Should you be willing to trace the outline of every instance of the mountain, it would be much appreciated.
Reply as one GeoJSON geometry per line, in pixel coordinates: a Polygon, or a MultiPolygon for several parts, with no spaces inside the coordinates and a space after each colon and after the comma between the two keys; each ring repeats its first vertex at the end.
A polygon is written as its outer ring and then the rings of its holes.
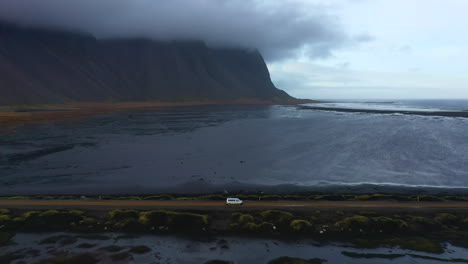
{"type": "Polygon", "coordinates": [[[35,104],[98,101],[207,101],[260,100],[289,101],[294,99],[285,92],[276,88],[272,82],[264,60],[258,51],[235,48],[212,48],[199,41],[173,41],[167,42],[144,39],[98,39],[88,34],[48,29],[29,28],[0,22],[0,104],[35,104]]]}

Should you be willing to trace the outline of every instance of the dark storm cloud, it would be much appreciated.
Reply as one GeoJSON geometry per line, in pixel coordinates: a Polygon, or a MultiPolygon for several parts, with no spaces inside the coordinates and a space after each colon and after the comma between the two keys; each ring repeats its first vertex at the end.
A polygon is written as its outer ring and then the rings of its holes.
{"type": "Polygon", "coordinates": [[[89,32],[100,38],[111,37],[145,37],[163,40],[202,40],[212,46],[234,46],[259,49],[267,59],[274,60],[301,54],[313,58],[322,58],[330,56],[335,49],[365,40],[346,35],[336,18],[329,14],[329,10],[322,6],[291,1],[231,0],[0,0],[0,18],[23,24],[79,30],[89,32]]]}

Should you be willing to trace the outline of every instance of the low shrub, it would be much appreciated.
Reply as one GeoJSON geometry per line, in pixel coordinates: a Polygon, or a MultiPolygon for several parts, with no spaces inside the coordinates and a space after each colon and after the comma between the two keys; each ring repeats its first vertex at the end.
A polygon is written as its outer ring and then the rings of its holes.
{"type": "Polygon", "coordinates": [[[11,220],[11,216],[9,215],[3,214],[5,215],[0,215],[0,224],[3,224],[10,221],[11,220]]]}
{"type": "Polygon", "coordinates": [[[66,230],[72,227],[73,223],[79,223],[83,218],[83,212],[75,210],[69,211],[48,210],[43,212],[39,211],[34,211],[28,212],[24,214],[24,227],[28,229],[41,229],[45,228],[55,230],[66,230]]]}
{"type": "Polygon", "coordinates": [[[245,231],[254,232],[258,230],[258,225],[252,222],[250,222],[246,223],[247,224],[241,226],[241,229],[245,231]]]}
{"type": "Polygon", "coordinates": [[[444,200],[457,201],[468,201],[468,196],[447,196],[443,197],[444,200]]]}
{"type": "Polygon", "coordinates": [[[162,210],[156,211],[140,212],[138,222],[146,226],[156,227],[163,226],[174,228],[189,230],[192,229],[192,230],[204,228],[209,224],[209,220],[207,215],[198,214],[190,213],[181,213],[162,210]]]}
{"type": "Polygon", "coordinates": [[[357,195],[359,196],[355,196],[355,200],[363,201],[367,201],[372,200],[372,196],[370,195],[357,195]]]}
{"type": "Polygon", "coordinates": [[[366,201],[379,201],[381,200],[386,201],[390,200],[401,201],[410,201],[414,200],[413,198],[406,196],[391,194],[373,194],[371,195],[361,195],[355,196],[355,200],[366,201]]]}
{"type": "Polygon", "coordinates": [[[143,200],[172,200],[176,199],[172,196],[168,195],[158,195],[154,196],[148,196],[143,198],[143,200]]]}
{"type": "Polygon", "coordinates": [[[408,216],[407,219],[412,222],[422,225],[426,225],[430,224],[431,221],[428,219],[424,217],[418,216],[408,216]]]}
{"type": "Polygon", "coordinates": [[[299,232],[308,231],[312,229],[312,225],[309,221],[300,219],[296,219],[296,220],[291,221],[290,226],[292,230],[299,232]]]}
{"type": "Polygon", "coordinates": [[[197,199],[202,200],[224,200],[227,198],[221,195],[204,195],[206,196],[201,196],[197,197],[197,199]]]}
{"type": "Polygon", "coordinates": [[[388,241],[392,244],[394,244],[399,246],[404,249],[406,249],[425,252],[439,254],[444,252],[444,251],[441,245],[437,242],[426,238],[420,237],[417,237],[413,238],[395,238],[388,241]]]}
{"type": "Polygon", "coordinates": [[[415,197],[417,201],[431,201],[440,202],[444,201],[443,199],[435,196],[427,195],[420,195],[415,197]]]}
{"type": "Polygon", "coordinates": [[[394,233],[394,232],[406,230],[408,227],[407,223],[402,220],[396,220],[386,217],[373,217],[372,219],[372,223],[370,227],[375,232],[390,233],[394,233]]]}
{"type": "Polygon", "coordinates": [[[260,213],[260,217],[261,216],[263,221],[268,222],[274,223],[275,225],[284,226],[288,226],[293,218],[293,214],[289,212],[277,210],[268,210],[260,213]]]}
{"type": "Polygon", "coordinates": [[[254,220],[255,220],[253,216],[248,214],[243,214],[239,216],[238,221],[238,222],[240,225],[244,225],[248,223],[254,222],[254,220]]]}
{"type": "Polygon", "coordinates": [[[274,232],[276,230],[276,226],[272,223],[268,222],[262,222],[262,223],[258,225],[257,230],[261,232],[267,233],[274,232]]]}
{"type": "Polygon", "coordinates": [[[242,213],[236,212],[232,214],[231,217],[232,222],[236,222],[235,223],[239,222],[239,219],[241,215],[243,215],[242,213]]]}
{"type": "Polygon", "coordinates": [[[447,213],[439,213],[434,219],[435,222],[445,225],[453,224],[454,223],[458,220],[457,216],[447,213]]]}
{"type": "Polygon", "coordinates": [[[8,209],[0,209],[0,215],[7,214],[11,213],[10,212],[10,210],[8,209]]]}
{"type": "Polygon", "coordinates": [[[130,218],[138,218],[140,213],[138,211],[134,210],[114,210],[108,212],[110,222],[111,221],[121,221],[130,218]]]}
{"type": "Polygon", "coordinates": [[[89,217],[85,217],[78,223],[81,225],[89,226],[92,225],[96,225],[98,222],[98,220],[94,218],[89,217]]]}
{"type": "Polygon", "coordinates": [[[139,222],[144,225],[153,226],[168,226],[170,222],[170,216],[175,213],[173,212],[163,210],[159,210],[157,211],[153,211],[141,212],[139,216],[139,222]]]}
{"type": "Polygon", "coordinates": [[[172,223],[168,226],[173,227],[175,227],[181,229],[198,229],[206,227],[209,223],[208,217],[209,216],[205,215],[190,213],[177,213],[172,215],[172,223]]]}
{"type": "Polygon", "coordinates": [[[129,196],[125,197],[114,197],[113,200],[142,200],[142,198],[137,196],[129,196]]]}
{"type": "Polygon", "coordinates": [[[339,229],[344,230],[350,231],[367,230],[369,227],[370,222],[371,224],[371,220],[367,217],[365,216],[356,215],[349,217],[345,218],[342,220],[335,223],[335,227],[339,229]]]}
{"type": "Polygon", "coordinates": [[[235,197],[237,197],[242,200],[260,200],[261,198],[261,196],[255,195],[235,195],[235,197]]]}
{"type": "Polygon", "coordinates": [[[334,213],[338,216],[343,216],[346,214],[342,211],[337,211],[334,213]]]}
{"type": "Polygon", "coordinates": [[[317,200],[334,201],[343,201],[348,200],[354,198],[354,196],[349,197],[345,195],[318,195],[310,197],[310,199],[317,200]]]}
{"type": "Polygon", "coordinates": [[[282,200],[282,197],[278,195],[267,195],[263,196],[260,196],[260,200],[282,200]]]}
{"type": "Polygon", "coordinates": [[[299,195],[287,195],[283,196],[283,199],[286,200],[293,200],[297,201],[302,200],[308,200],[308,197],[299,195]]]}
{"type": "Polygon", "coordinates": [[[376,216],[377,214],[376,212],[372,211],[359,211],[359,213],[357,214],[364,216],[376,216]]]}

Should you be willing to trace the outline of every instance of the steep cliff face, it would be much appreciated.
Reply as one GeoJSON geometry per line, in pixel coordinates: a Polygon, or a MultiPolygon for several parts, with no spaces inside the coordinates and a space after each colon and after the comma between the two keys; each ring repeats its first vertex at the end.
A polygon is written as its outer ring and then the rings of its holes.
{"type": "Polygon", "coordinates": [[[101,40],[85,34],[42,29],[21,28],[7,23],[0,23],[0,104],[63,103],[73,101],[186,101],[254,99],[259,100],[288,100],[293,99],[287,93],[276,88],[271,81],[268,70],[262,57],[257,51],[237,49],[217,49],[211,48],[200,42],[161,42],[142,39],[113,39],[101,40]]]}

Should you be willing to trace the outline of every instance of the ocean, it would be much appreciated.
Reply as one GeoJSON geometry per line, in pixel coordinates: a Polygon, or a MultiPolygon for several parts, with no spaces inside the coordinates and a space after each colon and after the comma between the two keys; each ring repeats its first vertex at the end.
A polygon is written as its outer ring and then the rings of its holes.
{"type": "Polygon", "coordinates": [[[374,192],[467,194],[468,183],[468,100],[368,100],[361,101],[325,102],[321,104],[257,106],[202,106],[161,108],[148,111],[102,115],[81,120],[16,127],[16,133],[0,136],[0,194],[118,194],[235,192],[239,191],[262,192],[340,192],[345,193],[374,192]]]}

